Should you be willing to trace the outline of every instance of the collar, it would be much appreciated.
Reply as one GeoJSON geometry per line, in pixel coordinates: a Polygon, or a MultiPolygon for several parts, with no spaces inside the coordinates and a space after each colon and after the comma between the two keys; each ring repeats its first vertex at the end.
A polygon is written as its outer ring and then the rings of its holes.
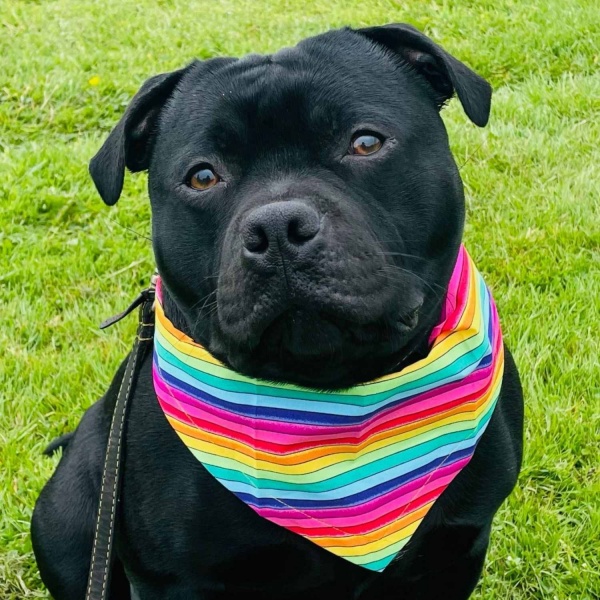
{"type": "Polygon", "coordinates": [[[408,542],[437,499],[469,461],[491,417],[500,391],[504,364],[502,338],[496,308],[489,291],[465,248],[461,246],[445,299],[440,321],[431,334],[429,355],[402,370],[342,391],[324,392],[249,378],[228,368],[173,325],[163,311],[159,284],[157,296],[153,375],[156,394],[167,419],[185,445],[215,478],[259,515],[307,539],[338,556],[373,571],[382,571],[408,542]]]}

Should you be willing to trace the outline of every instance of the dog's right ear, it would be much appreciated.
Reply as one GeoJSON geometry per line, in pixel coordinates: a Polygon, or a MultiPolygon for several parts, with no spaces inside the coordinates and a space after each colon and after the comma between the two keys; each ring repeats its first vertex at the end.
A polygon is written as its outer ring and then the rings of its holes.
{"type": "Polygon", "coordinates": [[[97,153],[90,162],[89,171],[99,194],[107,205],[114,205],[119,198],[123,187],[125,166],[132,172],[142,171],[148,168],[159,116],[162,109],[184,74],[192,65],[182,69],[154,76],[145,82],[129,104],[123,116],[97,153]]]}

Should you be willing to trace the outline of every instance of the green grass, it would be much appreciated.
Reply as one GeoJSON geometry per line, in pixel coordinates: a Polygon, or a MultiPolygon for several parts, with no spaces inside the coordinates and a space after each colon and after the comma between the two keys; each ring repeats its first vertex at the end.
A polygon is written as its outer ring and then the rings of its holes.
{"type": "Polygon", "coordinates": [[[517,489],[498,514],[485,571],[475,599],[600,599],[600,381],[598,329],[600,312],[600,46],[600,4],[596,0],[374,1],[325,0],[165,1],[138,3],[109,0],[94,3],[71,0],[28,2],[0,1],[0,599],[47,598],[36,571],[27,530],[34,501],[57,461],[40,456],[49,439],[75,427],[83,411],[103,392],[132,340],[135,318],[101,333],[96,324],[124,307],[148,279],[153,265],[150,244],[127,228],[148,235],[150,225],[144,175],[129,177],[119,206],[108,210],[96,195],[85,166],[144,78],[184,64],[191,58],[270,51],[331,27],[408,21],[423,29],[490,80],[496,89],[490,126],[482,131],[469,123],[455,102],[444,114],[468,195],[467,245],[495,293],[506,336],[522,373],[526,402],[526,444],[524,466],[517,489]]]}

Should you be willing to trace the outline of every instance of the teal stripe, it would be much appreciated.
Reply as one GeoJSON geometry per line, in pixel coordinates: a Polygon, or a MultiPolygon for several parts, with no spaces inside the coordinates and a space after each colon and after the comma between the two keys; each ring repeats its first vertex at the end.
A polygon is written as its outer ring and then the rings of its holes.
{"type": "Polygon", "coordinates": [[[482,336],[481,342],[475,347],[461,356],[453,363],[429,376],[410,384],[400,385],[392,391],[368,396],[343,396],[325,393],[315,396],[315,400],[276,396],[272,394],[262,396],[263,386],[244,384],[243,389],[248,390],[253,387],[252,391],[240,392],[240,385],[234,381],[220,378],[203,372],[191,367],[182,361],[159,341],[155,346],[160,369],[165,371],[198,389],[232,403],[247,406],[251,395],[262,407],[311,413],[334,414],[353,416],[364,416],[389,404],[416,393],[423,393],[431,389],[462,379],[475,370],[485,355],[491,351],[489,340],[482,336]]]}
{"type": "MultiPolygon", "coordinates": [[[[182,353],[169,346],[159,333],[156,337],[158,343],[155,345],[159,359],[176,367],[188,375],[197,387],[204,389],[199,384],[203,384],[217,390],[231,393],[228,397],[223,396],[222,399],[237,403],[247,404],[247,398],[241,397],[236,401],[233,395],[258,396],[265,400],[263,406],[275,408],[283,408],[282,401],[304,400],[310,402],[315,413],[313,402],[342,406],[354,405],[361,406],[385,405],[386,401],[392,402],[401,397],[421,388],[425,391],[444,384],[444,379],[452,381],[459,377],[464,376],[463,371],[471,366],[475,368],[487,350],[485,337],[481,336],[478,344],[445,368],[403,384],[397,380],[394,389],[368,395],[357,395],[295,391],[283,390],[287,395],[282,398],[280,390],[253,383],[244,383],[216,376],[202,371],[200,367],[196,368],[181,360],[182,353]]],[[[205,389],[213,395],[218,394],[205,389]]]]}
{"type": "MultiPolygon", "coordinates": [[[[467,254],[469,278],[467,282],[475,304],[475,319],[480,319],[480,329],[467,340],[457,342],[458,331],[450,332],[444,355],[417,363],[413,372],[396,374],[390,380],[369,382],[344,391],[323,392],[248,378],[180,351],[168,342],[164,331],[158,326],[155,338],[155,357],[159,370],[173,379],[173,389],[177,389],[179,381],[188,388],[183,393],[192,404],[200,408],[207,404],[207,395],[215,396],[218,409],[233,414],[242,407],[268,409],[266,421],[282,419],[304,422],[309,427],[311,422],[320,424],[327,415],[347,416],[356,429],[393,403],[433,390],[438,393],[448,384],[460,381],[478,369],[483,359],[491,353],[500,330],[488,334],[494,315],[491,296],[480,273],[471,264],[467,254]],[[220,403],[230,403],[222,409],[220,403]]],[[[356,458],[344,459],[338,455],[335,464],[296,475],[282,471],[282,465],[265,462],[266,468],[258,468],[256,460],[248,467],[219,446],[207,445],[209,452],[187,447],[207,470],[231,492],[257,498],[277,498],[282,502],[307,500],[340,503],[346,498],[370,490],[374,495],[376,486],[402,476],[409,476],[434,461],[450,466],[449,457],[461,450],[465,456],[471,457],[495,410],[501,387],[499,383],[490,390],[488,381],[486,389],[492,396],[478,419],[471,412],[460,416],[458,422],[435,428],[432,432],[422,432],[407,440],[397,441],[369,451],[356,458]]],[[[345,548],[326,548],[349,561],[373,571],[383,571],[411,538],[411,534],[389,546],[358,556],[345,556],[345,548]]],[[[439,467],[429,473],[428,481],[435,481],[439,476],[439,467]]],[[[462,395],[464,405],[464,391],[461,387],[456,393],[462,395]]],[[[170,404],[163,397],[160,404],[170,404]]],[[[438,411],[438,417],[443,417],[443,411],[438,411]]],[[[333,450],[330,455],[342,454],[333,450]]]]}
{"type": "Polygon", "coordinates": [[[358,564],[370,570],[380,572],[384,570],[391,562],[398,552],[399,551],[394,549],[391,554],[386,557],[372,562],[364,563],[359,563],[354,559],[359,557],[347,557],[352,563],[358,564]]]}

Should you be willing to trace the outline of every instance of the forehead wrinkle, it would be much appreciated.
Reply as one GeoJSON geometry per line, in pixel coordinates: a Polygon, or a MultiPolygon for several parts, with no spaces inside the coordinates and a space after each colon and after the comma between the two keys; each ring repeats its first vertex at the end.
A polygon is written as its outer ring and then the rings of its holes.
{"type": "Polygon", "coordinates": [[[399,87],[403,87],[390,61],[359,36],[344,45],[336,44],[334,40],[316,38],[303,43],[301,47],[288,48],[271,56],[252,55],[207,69],[198,68],[195,76],[187,81],[187,100],[178,101],[172,124],[186,130],[189,142],[198,148],[221,153],[246,154],[254,147],[255,151],[283,145],[306,146],[331,140],[337,136],[347,134],[346,129],[361,123],[376,125],[390,119],[390,108],[407,111],[406,98],[399,87]],[[366,71],[357,67],[364,50],[378,60],[369,60],[370,68],[366,71]]]}
{"type": "Polygon", "coordinates": [[[231,84],[227,91],[221,90],[214,108],[213,128],[221,123],[235,136],[242,126],[251,138],[282,140],[293,143],[295,138],[304,136],[308,130],[318,128],[318,121],[333,107],[322,105],[318,112],[314,114],[314,91],[311,81],[310,73],[296,69],[292,71],[279,65],[270,64],[241,73],[236,78],[235,85],[231,84]]]}

